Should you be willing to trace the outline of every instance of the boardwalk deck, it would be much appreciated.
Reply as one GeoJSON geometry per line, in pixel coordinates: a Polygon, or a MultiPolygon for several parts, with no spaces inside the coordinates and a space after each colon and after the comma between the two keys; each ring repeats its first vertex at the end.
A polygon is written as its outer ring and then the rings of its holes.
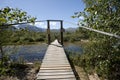
{"type": "Polygon", "coordinates": [[[56,39],[55,41],[50,44],[52,45],[49,45],[44,58],[42,62],[42,63],[39,73],[37,75],[37,80],[76,80],[75,76],[69,63],[63,48],[58,42],[56,39]]]}

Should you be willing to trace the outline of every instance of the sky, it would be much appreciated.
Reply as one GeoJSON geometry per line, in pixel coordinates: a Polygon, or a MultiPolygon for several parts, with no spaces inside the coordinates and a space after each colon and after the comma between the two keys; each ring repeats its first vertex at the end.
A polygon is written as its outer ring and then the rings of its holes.
{"type": "MultiPolygon", "coordinates": [[[[78,19],[76,18],[74,19],[70,17],[73,16],[75,12],[79,12],[84,10],[85,6],[85,4],[81,1],[83,0],[0,0],[0,9],[8,6],[13,8],[17,8],[22,9],[22,10],[27,12],[28,14],[29,15],[30,15],[37,18],[37,20],[63,20],[64,22],[63,24],[64,28],[73,27],[77,27],[77,26],[69,24],[70,23],[66,23],[66,21],[69,22],[77,23],[78,21],[78,19]]],[[[57,22],[52,22],[50,23],[52,28],[60,28],[59,23],[57,22]]],[[[41,22],[34,24],[39,27],[45,28],[46,27],[46,23],[45,22],[43,23],[39,23],[41,22]]]]}

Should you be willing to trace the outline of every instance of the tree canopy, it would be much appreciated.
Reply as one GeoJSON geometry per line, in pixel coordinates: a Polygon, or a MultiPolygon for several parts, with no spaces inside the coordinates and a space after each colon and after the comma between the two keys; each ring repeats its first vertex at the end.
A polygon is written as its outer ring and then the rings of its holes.
{"type": "Polygon", "coordinates": [[[85,10],[84,12],[80,12],[76,13],[76,15],[77,17],[84,16],[84,18],[83,22],[86,22],[88,26],[96,29],[102,30],[107,32],[111,32],[119,35],[120,33],[120,22],[119,24],[120,20],[120,13],[119,15],[120,9],[120,1],[118,0],[103,0],[105,1],[101,0],[82,0],[85,2],[86,6],[85,10]]]}
{"type": "Polygon", "coordinates": [[[8,7],[1,9],[0,12],[0,25],[5,24],[13,24],[23,22],[33,22],[37,19],[35,17],[31,17],[31,16],[26,14],[28,13],[17,8],[16,9],[8,7]]]}

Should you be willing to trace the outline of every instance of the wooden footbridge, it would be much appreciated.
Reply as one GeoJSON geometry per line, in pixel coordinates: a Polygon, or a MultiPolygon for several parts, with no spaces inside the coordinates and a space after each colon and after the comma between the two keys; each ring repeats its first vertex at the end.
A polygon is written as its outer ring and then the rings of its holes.
{"type": "Polygon", "coordinates": [[[37,80],[76,80],[74,73],[68,60],[64,50],[62,46],[62,45],[59,44],[57,40],[56,40],[49,45],[44,58],[42,62],[40,70],[38,74],[37,75],[37,80]]]}
{"type": "MultiPolygon", "coordinates": [[[[63,21],[61,20],[44,20],[47,21],[47,29],[48,43],[49,45],[44,58],[42,62],[42,63],[39,73],[37,75],[37,80],[76,80],[76,78],[69,62],[66,55],[64,50],[62,46],[63,44],[63,34],[64,30],[63,25],[63,21]],[[56,39],[55,41],[51,43],[50,30],[50,23],[51,21],[58,22],[60,22],[60,35],[61,43],[60,45],[56,39]]],[[[120,36],[115,34],[110,33],[101,31],[94,29],[93,29],[89,27],[80,27],[91,31],[92,31],[102,34],[109,36],[114,37],[118,39],[120,39],[120,36]]],[[[14,23],[16,24],[12,24],[2,25],[3,26],[8,26],[22,24],[27,24],[25,23],[14,23]]],[[[81,26],[79,25],[81,24],[76,24],[69,22],[67,22],[73,25],[81,26]]],[[[34,21],[37,22],[45,22],[43,21],[34,21]]],[[[32,22],[28,22],[26,23],[30,23],[32,22]]]]}

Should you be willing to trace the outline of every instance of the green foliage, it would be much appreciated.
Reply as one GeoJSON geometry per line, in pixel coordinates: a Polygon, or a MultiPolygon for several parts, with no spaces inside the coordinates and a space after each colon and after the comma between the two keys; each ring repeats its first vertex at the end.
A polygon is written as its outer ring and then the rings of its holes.
{"type": "MultiPolygon", "coordinates": [[[[107,78],[111,77],[113,79],[117,76],[114,76],[110,73],[113,73],[113,70],[110,68],[118,69],[118,67],[112,66],[117,64],[119,64],[115,62],[118,61],[120,61],[119,57],[120,55],[118,54],[120,51],[115,48],[111,47],[113,46],[113,42],[110,41],[112,40],[103,40],[105,41],[91,42],[89,43],[91,44],[86,45],[85,52],[86,53],[81,56],[83,56],[82,59],[84,56],[84,59],[81,64],[84,62],[85,62],[84,67],[87,68],[85,69],[89,71],[90,69],[94,69],[92,70],[97,72],[99,76],[101,76],[105,78],[107,78]]],[[[117,74],[115,71],[114,74],[117,74]]]]}
{"type": "Polygon", "coordinates": [[[88,34],[85,29],[78,28],[75,32],[65,32],[64,35],[64,41],[67,42],[78,42],[82,40],[83,38],[85,40],[89,38],[88,34]]]}
{"type": "Polygon", "coordinates": [[[37,42],[45,42],[46,38],[46,36],[45,32],[34,32],[30,31],[32,32],[25,30],[20,30],[16,31],[13,31],[15,32],[11,31],[12,35],[11,33],[9,41],[7,44],[27,44],[37,42]]]}
{"type": "Polygon", "coordinates": [[[21,10],[16,8],[16,9],[11,8],[7,7],[6,7],[0,10],[0,37],[1,35],[0,40],[0,45],[3,45],[4,43],[8,43],[10,36],[9,37],[10,32],[8,32],[7,28],[12,27],[12,26],[8,24],[11,24],[16,24],[22,22],[30,22],[35,23],[33,22],[37,19],[34,17],[30,17],[32,16],[27,15],[27,12],[21,10]],[[10,26],[6,26],[7,24],[10,26]]]}
{"type": "MultiPolygon", "coordinates": [[[[117,39],[107,36],[97,33],[89,31],[82,31],[82,29],[81,28],[80,32],[85,35],[87,32],[87,35],[86,35],[89,39],[89,43],[88,43],[82,46],[84,46],[84,54],[81,55],[77,61],[79,61],[78,65],[83,66],[88,73],[92,73],[97,72],[97,74],[101,77],[105,79],[114,80],[118,80],[120,75],[120,69],[117,67],[120,67],[120,63],[119,65],[120,59],[120,48],[119,39],[117,39]]],[[[103,31],[120,35],[120,16],[119,11],[120,13],[120,1],[118,0],[82,0],[85,2],[86,6],[86,8],[84,12],[79,12],[74,14],[76,15],[72,17],[84,17],[84,19],[79,21],[79,24],[84,27],[84,26],[103,31]]],[[[76,32],[79,33],[79,32],[80,31],[76,32]]],[[[84,39],[84,36],[83,37],[84,39]]]]}
{"type": "Polygon", "coordinates": [[[28,13],[17,8],[16,9],[8,7],[6,7],[0,10],[0,25],[9,24],[13,24],[21,22],[33,22],[34,24],[34,22],[36,19],[37,18],[29,16],[26,14],[28,13]]]}
{"type": "MultiPolygon", "coordinates": [[[[4,54],[4,50],[3,52],[2,46],[4,46],[12,41],[13,42],[18,42],[19,38],[20,40],[19,36],[15,37],[15,39],[13,36],[15,35],[13,35],[14,33],[8,29],[13,26],[10,24],[15,24],[23,22],[30,22],[35,23],[33,22],[37,19],[34,17],[30,17],[32,16],[27,15],[27,13],[21,10],[16,8],[17,9],[9,8],[11,7],[6,7],[1,9],[0,10],[0,51],[1,55],[0,53],[1,58],[0,63],[0,75],[7,75],[5,74],[11,70],[9,66],[10,64],[6,62],[8,62],[8,58],[7,60],[5,55],[4,54]],[[14,38],[10,38],[12,37],[14,38]]],[[[23,39],[26,41],[32,41],[32,39],[28,38],[23,39]]],[[[19,34],[21,35],[20,32],[19,34]]]]}
{"type": "Polygon", "coordinates": [[[7,55],[5,55],[3,59],[3,63],[1,60],[0,63],[0,76],[3,75],[7,75],[7,74],[10,70],[12,72],[10,67],[10,63],[9,65],[8,62],[9,59],[7,55]]]}
{"type": "Polygon", "coordinates": [[[120,2],[117,0],[103,0],[105,1],[99,0],[93,0],[93,2],[90,0],[84,0],[87,5],[90,5],[87,7],[86,8],[84,12],[80,12],[76,13],[75,14],[76,17],[80,17],[83,16],[84,18],[83,22],[87,24],[84,24],[95,29],[104,30],[102,31],[110,32],[118,34],[120,33],[119,29],[120,27],[119,28],[120,24],[119,23],[120,19],[119,21],[120,17],[119,19],[120,15],[119,13],[120,7],[120,2]]]}

